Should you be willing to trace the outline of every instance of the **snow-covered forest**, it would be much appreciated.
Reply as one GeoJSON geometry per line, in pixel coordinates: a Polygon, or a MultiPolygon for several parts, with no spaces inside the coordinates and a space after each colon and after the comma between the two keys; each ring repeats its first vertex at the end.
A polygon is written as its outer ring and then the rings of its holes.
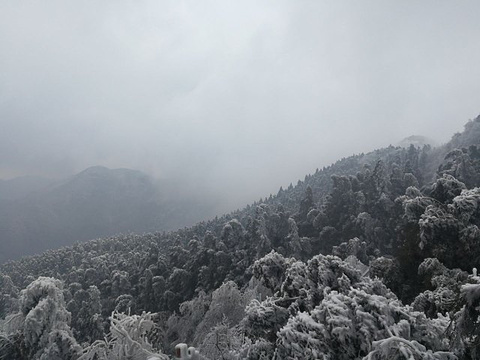
{"type": "Polygon", "coordinates": [[[480,356],[480,279],[475,268],[480,264],[480,123],[479,117],[466,124],[464,132],[457,134],[445,145],[438,147],[390,147],[348,157],[306,176],[304,180],[240,210],[178,231],[98,239],[4,264],[0,269],[0,359],[60,359],[64,360],[139,359],[173,359],[175,344],[185,343],[196,348],[201,359],[476,359],[480,356]]]}

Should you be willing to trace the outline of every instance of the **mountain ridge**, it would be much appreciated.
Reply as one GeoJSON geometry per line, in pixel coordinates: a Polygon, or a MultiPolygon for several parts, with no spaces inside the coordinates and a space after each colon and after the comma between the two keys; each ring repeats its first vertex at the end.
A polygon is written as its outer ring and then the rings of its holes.
{"type": "MultiPolygon", "coordinates": [[[[237,211],[175,231],[140,235],[132,234],[93,240],[0,265],[0,280],[4,285],[0,313],[15,313],[25,297],[39,287],[48,285],[51,293],[61,292],[65,298],[64,310],[79,315],[72,319],[70,344],[83,343],[82,353],[93,359],[108,347],[105,336],[116,341],[120,317],[129,322],[149,320],[159,329],[148,337],[156,352],[171,353],[178,342],[193,344],[206,359],[293,358],[299,353],[314,359],[320,354],[341,359],[400,358],[406,354],[414,358],[451,359],[455,358],[474,359],[480,348],[480,343],[471,340],[478,330],[480,278],[470,272],[480,259],[480,138],[462,133],[440,148],[390,147],[342,159],[269,197],[237,211]],[[461,148],[453,148],[461,138],[461,148]]],[[[466,131],[480,134],[480,116],[465,126],[466,131]]],[[[69,344],[72,354],[79,353],[69,344]]],[[[17,351],[14,345],[8,351],[17,351]]]]}
{"type": "Polygon", "coordinates": [[[192,202],[189,207],[182,203],[183,199],[169,195],[167,188],[146,174],[136,170],[124,169],[111,169],[95,165],[63,180],[47,183],[46,185],[17,198],[0,200],[0,236],[2,240],[0,247],[0,262],[52,248],[69,245],[76,241],[83,241],[120,233],[153,231],[158,230],[169,230],[201,220],[212,211],[213,203],[192,202]]]}

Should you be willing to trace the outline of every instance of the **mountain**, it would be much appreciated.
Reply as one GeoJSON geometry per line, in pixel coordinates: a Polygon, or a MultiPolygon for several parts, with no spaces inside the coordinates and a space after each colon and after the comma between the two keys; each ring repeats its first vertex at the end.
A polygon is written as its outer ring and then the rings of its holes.
{"type": "Polygon", "coordinates": [[[126,169],[110,169],[95,165],[75,175],[57,182],[50,182],[32,178],[24,178],[9,181],[2,189],[6,191],[17,189],[0,199],[0,262],[58,247],[72,244],[77,241],[81,241],[123,233],[136,232],[138,233],[173,229],[192,224],[213,214],[213,204],[206,201],[188,202],[180,195],[173,191],[172,186],[165,182],[158,182],[142,172],[126,169]],[[24,190],[23,197],[20,190],[24,190]]]}
{"type": "Polygon", "coordinates": [[[474,269],[480,261],[480,123],[479,117],[467,124],[463,132],[441,147],[390,147],[346,158],[306,176],[304,180],[241,210],[176,231],[141,235],[125,235],[93,240],[4,264],[0,268],[0,318],[11,314],[4,335],[0,334],[0,358],[109,359],[127,352],[133,357],[166,359],[178,342],[196,346],[204,359],[318,359],[477,359],[480,352],[480,278],[474,269]],[[69,313],[75,314],[69,323],[69,313]]]}
{"type": "Polygon", "coordinates": [[[418,135],[413,135],[404,139],[397,144],[397,146],[408,148],[410,145],[414,145],[416,147],[422,147],[426,145],[435,146],[436,142],[435,141],[424,136],[418,135]]]}
{"type": "Polygon", "coordinates": [[[53,180],[40,177],[30,176],[23,176],[12,179],[6,180],[0,180],[0,200],[12,200],[24,198],[32,193],[39,191],[45,188],[54,182],[53,180]]]}

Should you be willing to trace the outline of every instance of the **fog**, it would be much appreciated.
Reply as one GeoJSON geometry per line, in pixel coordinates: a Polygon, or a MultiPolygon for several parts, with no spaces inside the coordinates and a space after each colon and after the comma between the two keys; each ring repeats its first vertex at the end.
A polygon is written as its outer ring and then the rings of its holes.
{"type": "Polygon", "coordinates": [[[396,143],[412,134],[426,135],[441,143],[463,128],[463,124],[480,113],[480,37],[480,2],[424,1],[275,1],[4,1],[0,3],[0,178],[6,179],[27,174],[61,178],[93,165],[137,169],[161,178],[182,180],[186,186],[223,196],[227,207],[235,208],[269,194],[342,157],[396,143]]]}

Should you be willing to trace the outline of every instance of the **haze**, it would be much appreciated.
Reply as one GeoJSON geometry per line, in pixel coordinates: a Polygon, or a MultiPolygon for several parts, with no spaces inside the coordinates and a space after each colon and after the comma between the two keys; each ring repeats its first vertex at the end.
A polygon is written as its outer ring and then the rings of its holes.
{"type": "Polygon", "coordinates": [[[28,174],[55,177],[66,176],[93,165],[138,169],[160,178],[179,179],[187,185],[225,197],[225,209],[241,206],[268,194],[341,157],[396,143],[412,134],[426,135],[442,143],[480,113],[480,37],[480,2],[426,1],[102,1],[12,1],[0,2],[0,178],[5,179],[28,174]]]}

